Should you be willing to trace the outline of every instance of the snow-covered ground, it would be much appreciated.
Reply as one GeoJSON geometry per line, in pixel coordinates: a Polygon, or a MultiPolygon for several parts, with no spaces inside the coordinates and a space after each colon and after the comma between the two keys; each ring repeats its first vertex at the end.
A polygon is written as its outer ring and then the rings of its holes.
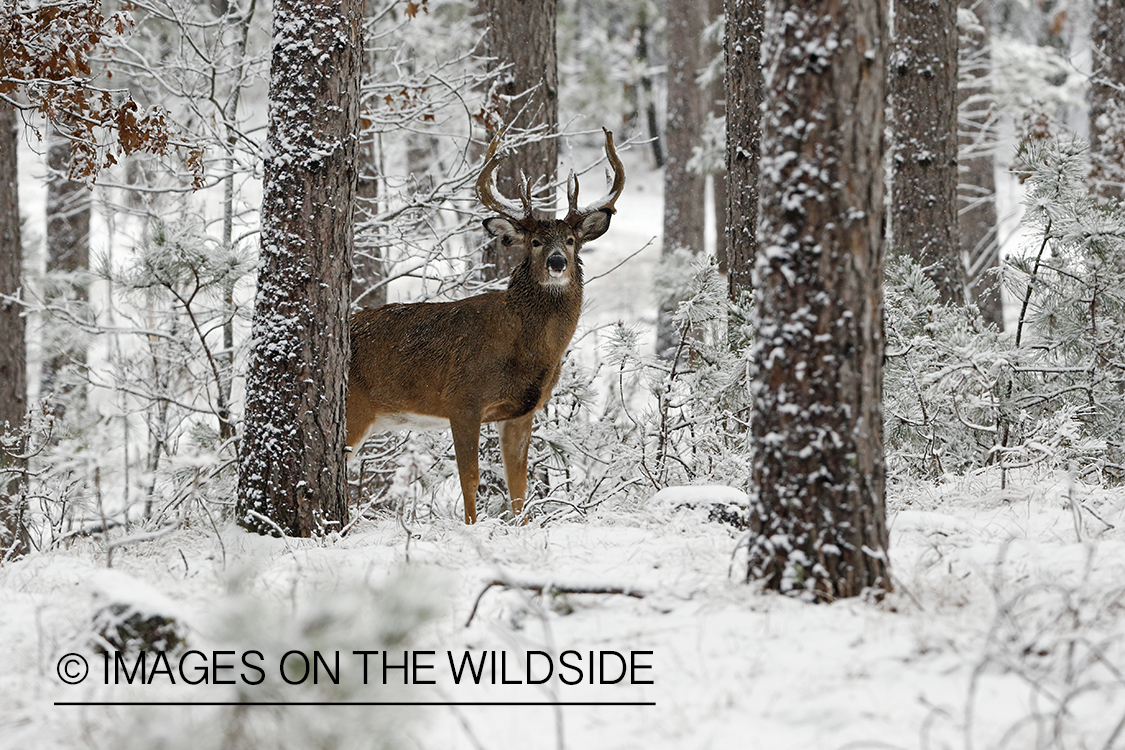
{"type": "MultiPolygon", "coordinates": [[[[1052,477],[999,491],[995,476],[979,476],[935,487],[896,487],[890,492],[891,560],[897,591],[883,600],[812,604],[769,594],[743,582],[738,533],[673,500],[607,509],[587,520],[516,528],[491,520],[469,529],[453,519],[415,522],[410,540],[394,517],[364,522],[348,537],[321,542],[257,538],[236,529],[185,529],[163,539],[118,550],[108,571],[99,542],[90,538],[0,568],[0,748],[219,747],[239,714],[229,708],[55,706],[56,701],[348,700],[353,701],[650,703],[655,705],[361,707],[286,709],[285,716],[307,716],[272,746],[315,747],[316,718],[333,717],[325,733],[355,726],[354,740],[365,746],[364,728],[401,719],[407,748],[676,748],[1013,747],[1112,748],[1125,744],[1125,622],[1125,493],[1091,491],[1052,477]],[[226,651],[234,686],[186,686],[172,661],[173,678],[158,673],[149,685],[106,685],[102,658],[90,649],[95,612],[112,600],[181,619],[188,648],[226,651]],[[353,651],[388,649],[397,665],[408,650],[430,684],[401,685],[403,670],[389,670],[393,691],[374,685],[282,692],[276,656],[289,650],[341,652],[341,671],[355,680],[363,665],[353,651]],[[618,652],[640,667],[619,684],[587,684],[589,653],[618,652]],[[453,685],[449,657],[459,666],[466,653],[498,660],[475,684],[453,685]],[[494,581],[578,588],[604,586],[643,594],[538,594],[523,588],[484,587],[494,581]],[[57,674],[61,658],[74,652],[92,665],[85,682],[67,686],[57,674]],[[263,651],[261,685],[242,683],[242,654],[263,651]],[[501,684],[501,679],[523,682],[528,657],[534,680],[556,671],[543,685],[501,684]]],[[[381,683],[381,655],[370,655],[370,683],[381,683]]],[[[606,677],[613,681],[621,671],[617,656],[606,655],[606,677]]]]}

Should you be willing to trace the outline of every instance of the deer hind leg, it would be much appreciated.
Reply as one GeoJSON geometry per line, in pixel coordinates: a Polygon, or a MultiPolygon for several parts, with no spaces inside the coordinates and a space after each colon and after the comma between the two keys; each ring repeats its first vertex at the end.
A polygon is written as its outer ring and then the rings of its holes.
{"type": "Polygon", "coordinates": [[[479,459],[480,419],[478,417],[471,419],[451,419],[450,424],[453,435],[455,455],[463,495],[465,519],[466,524],[474,524],[477,519],[476,497],[479,484],[479,459]]]}
{"type": "Polygon", "coordinates": [[[523,506],[526,499],[528,479],[527,472],[529,444],[532,431],[534,411],[522,417],[498,423],[498,431],[513,515],[518,522],[526,523],[526,518],[522,517],[523,506]]]}

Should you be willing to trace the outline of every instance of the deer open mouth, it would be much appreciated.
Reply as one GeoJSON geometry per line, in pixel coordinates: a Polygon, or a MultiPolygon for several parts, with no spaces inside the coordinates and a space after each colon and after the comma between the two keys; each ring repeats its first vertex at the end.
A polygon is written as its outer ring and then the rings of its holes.
{"type": "Polygon", "coordinates": [[[548,257],[546,264],[548,272],[551,277],[556,279],[561,277],[565,274],[567,267],[567,259],[561,254],[553,254],[548,257]]]}

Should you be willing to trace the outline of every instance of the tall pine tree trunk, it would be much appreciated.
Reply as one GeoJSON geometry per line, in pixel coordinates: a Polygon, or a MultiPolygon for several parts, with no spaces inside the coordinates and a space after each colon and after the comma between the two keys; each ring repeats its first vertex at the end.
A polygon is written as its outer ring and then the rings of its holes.
{"type": "Polygon", "coordinates": [[[961,253],[967,264],[966,272],[969,296],[977,305],[985,321],[1003,331],[1001,281],[997,272],[1000,266],[994,161],[997,115],[991,92],[991,0],[960,0],[960,8],[972,14],[960,27],[958,113],[960,133],[959,164],[959,232],[961,253]]]}
{"type": "MultiPolygon", "coordinates": [[[[704,249],[705,202],[704,197],[705,179],[687,166],[695,146],[699,145],[704,119],[703,93],[697,79],[702,63],[702,38],[705,4],[694,0],[668,0],[667,15],[668,62],[667,79],[667,103],[664,142],[664,187],[663,256],[668,257],[679,249],[701,254],[704,249]]],[[[678,301],[666,296],[660,302],[657,325],[657,352],[666,355],[675,349],[675,333],[672,320],[678,301]]]]}
{"type": "Polygon", "coordinates": [[[1120,0],[1094,0],[1091,33],[1093,64],[1090,99],[1090,134],[1094,189],[1098,194],[1108,198],[1125,199],[1125,8],[1120,0]]]}
{"type": "Polygon", "coordinates": [[[915,259],[937,286],[943,302],[965,303],[965,274],[957,231],[957,151],[958,147],[957,104],[958,67],[957,62],[957,0],[895,0],[894,49],[890,67],[891,100],[893,112],[894,151],[890,224],[892,253],[915,259]]]}
{"type": "Polygon", "coordinates": [[[728,290],[731,301],[737,301],[752,290],[752,272],[757,249],[756,237],[758,213],[758,171],[760,148],[760,107],[762,100],[762,76],[760,54],[763,0],[726,0],[725,50],[726,70],[725,80],[727,109],[726,130],[726,175],[729,188],[726,217],[728,290]]]}
{"type": "Polygon", "coordinates": [[[17,129],[18,117],[14,108],[0,99],[0,442],[0,498],[0,562],[24,554],[29,550],[25,514],[23,462],[19,458],[23,451],[23,440],[18,437],[27,409],[25,321],[20,303],[21,293],[22,252],[18,194],[17,129]]]}
{"type": "Polygon", "coordinates": [[[274,35],[269,94],[268,156],[265,163],[261,248],[239,474],[238,505],[240,523],[260,533],[308,536],[340,528],[346,522],[345,407],[349,353],[348,321],[356,182],[362,0],[278,0],[274,6],[274,35]]]}
{"type": "MultiPolygon", "coordinates": [[[[509,129],[509,135],[520,135],[520,131],[535,131],[535,141],[520,147],[506,157],[497,171],[497,184],[502,195],[515,196],[521,172],[534,180],[536,201],[547,204],[549,210],[537,212],[544,218],[554,218],[554,201],[558,154],[556,135],[558,130],[558,71],[556,41],[556,20],[557,0],[477,0],[481,22],[487,26],[482,42],[484,55],[489,58],[490,70],[505,67],[493,92],[501,123],[509,129]]],[[[522,260],[517,245],[505,246],[496,239],[485,248],[484,261],[489,267],[485,272],[487,278],[506,278],[522,260]]]]}
{"type": "Polygon", "coordinates": [[[757,494],[752,519],[757,531],[750,545],[748,577],[763,579],[768,588],[828,600],[858,595],[866,589],[889,590],[881,404],[882,370],[883,152],[887,11],[884,0],[864,0],[826,5],[816,0],[766,0],[763,45],[765,104],[763,111],[760,191],[762,215],[756,279],[757,337],[753,350],[752,486],[757,494]]]}

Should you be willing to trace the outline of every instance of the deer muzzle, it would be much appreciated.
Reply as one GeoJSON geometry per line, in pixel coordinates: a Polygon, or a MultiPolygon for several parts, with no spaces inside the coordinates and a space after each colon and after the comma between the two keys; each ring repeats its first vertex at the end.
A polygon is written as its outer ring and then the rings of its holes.
{"type": "Polygon", "coordinates": [[[568,263],[566,256],[561,252],[556,250],[549,255],[547,259],[546,264],[549,275],[553,278],[560,278],[565,274],[568,263]]]}

